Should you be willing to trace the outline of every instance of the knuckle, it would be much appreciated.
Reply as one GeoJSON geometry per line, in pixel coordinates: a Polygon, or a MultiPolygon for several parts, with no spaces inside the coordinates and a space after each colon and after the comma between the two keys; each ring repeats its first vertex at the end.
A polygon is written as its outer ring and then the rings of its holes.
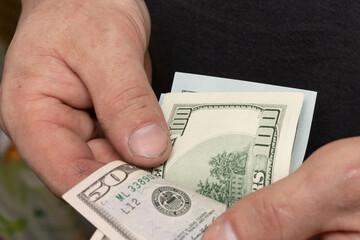
{"type": "Polygon", "coordinates": [[[137,85],[139,86],[128,86],[123,88],[119,91],[118,89],[114,88],[105,96],[103,101],[100,101],[99,112],[98,110],[100,116],[106,116],[106,114],[116,114],[112,117],[118,117],[118,115],[122,116],[127,117],[131,116],[132,114],[136,114],[150,107],[150,103],[153,102],[153,97],[151,92],[143,86],[137,85]],[[112,107],[112,111],[108,111],[106,110],[112,107]]]}
{"type": "Polygon", "coordinates": [[[328,191],[326,194],[327,198],[332,205],[335,211],[346,212],[351,212],[356,210],[360,210],[360,192],[357,184],[360,182],[360,137],[355,137],[353,138],[349,138],[336,141],[326,145],[321,150],[324,155],[318,155],[327,161],[324,170],[323,176],[327,176],[333,178],[331,183],[333,191],[328,191]]]}
{"type": "MultiPolygon", "coordinates": [[[[267,192],[267,195],[262,189],[252,194],[252,198],[249,206],[251,209],[249,217],[248,224],[259,226],[256,230],[262,233],[271,233],[271,237],[268,239],[284,239],[286,228],[286,224],[293,216],[293,212],[290,204],[287,200],[281,201],[276,200],[270,196],[271,192],[267,192]]],[[[249,233],[244,234],[249,236],[249,233]]],[[[277,200],[281,198],[276,197],[277,200]]],[[[234,219],[236,220],[236,216],[234,219]]]]}
{"type": "Polygon", "coordinates": [[[259,212],[260,216],[267,216],[269,217],[262,219],[264,220],[264,224],[270,228],[269,230],[273,231],[278,237],[277,239],[283,239],[282,234],[283,230],[282,223],[285,221],[284,216],[288,215],[288,207],[284,205],[282,206],[275,206],[275,205],[270,199],[270,201],[266,198],[265,197],[261,197],[259,201],[260,205],[259,212]],[[267,218],[271,218],[272,219],[267,219],[267,218]]]}
{"type": "Polygon", "coordinates": [[[359,187],[358,183],[360,182],[360,163],[356,163],[353,165],[347,166],[340,175],[340,180],[337,185],[338,190],[336,194],[338,200],[333,202],[335,203],[337,208],[346,211],[353,211],[356,209],[360,210],[360,194],[359,187]]]}

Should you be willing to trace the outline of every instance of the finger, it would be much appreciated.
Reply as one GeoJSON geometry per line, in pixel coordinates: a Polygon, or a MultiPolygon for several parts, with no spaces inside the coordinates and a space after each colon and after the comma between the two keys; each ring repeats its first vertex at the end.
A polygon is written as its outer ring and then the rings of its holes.
{"type": "Polygon", "coordinates": [[[320,149],[307,160],[295,173],[280,181],[253,193],[240,200],[214,222],[204,235],[203,240],[221,239],[308,239],[322,232],[337,231],[355,231],[360,228],[359,215],[360,210],[359,205],[360,195],[358,189],[358,183],[360,179],[360,152],[359,148],[360,138],[352,138],[330,144],[320,149]],[[221,237],[219,236],[228,236],[228,238],[221,237]]]}
{"type": "Polygon", "coordinates": [[[285,180],[287,181],[281,181],[247,196],[239,201],[229,209],[213,223],[203,236],[203,240],[224,239],[224,240],[247,239],[275,239],[282,239],[286,240],[295,239],[308,239],[319,231],[318,227],[322,227],[321,219],[317,217],[317,213],[318,209],[308,203],[309,199],[305,199],[308,193],[304,192],[304,187],[299,184],[297,179],[285,180]],[[283,191],[284,189],[291,190],[290,192],[283,191]],[[301,192],[300,195],[297,191],[301,192]]]}
{"type": "Polygon", "coordinates": [[[121,160],[121,157],[107,140],[103,138],[95,138],[97,139],[89,140],[88,144],[92,152],[95,159],[100,162],[105,163],[105,164],[115,160],[121,160]]]}
{"type": "Polygon", "coordinates": [[[16,144],[22,157],[27,161],[29,165],[48,187],[58,196],[60,196],[91,173],[104,164],[94,161],[94,157],[86,142],[91,139],[96,135],[96,130],[94,122],[85,112],[75,109],[63,104],[58,100],[50,97],[42,96],[37,100],[14,104],[17,106],[17,110],[20,117],[12,119],[12,122],[7,121],[8,128],[12,138],[16,144]]]}
{"type": "Polygon", "coordinates": [[[126,162],[145,167],[157,165],[166,160],[170,154],[171,148],[169,135],[166,123],[156,97],[151,88],[144,66],[144,59],[146,55],[147,41],[139,36],[138,27],[135,20],[121,14],[120,18],[114,15],[114,19],[100,28],[106,28],[102,35],[96,34],[98,46],[94,47],[85,38],[79,41],[80,46],[76,45],[74,49],[92,49],[92,51],[80,51],[76,53],[65,53],[64,55],[70,65],[83,81],[87,87],[91,96],[99,123],[106,137],[126,162]],[[116,22],[126,26],[120,29],[116,22]]]}
{"type": "Polygon", "coordinates": [[[77,77],[62,61],[55,57],[42,52],[41,56],[36,54],[28,56],[29,50],[26,45],[22,48],[18,47],[17,39],[15,37],[7,57],[1,87],[1,126],[15,143],[22,157],[50,189],[59,197],[68,190],[92,172],[99,168],[102,164],[95,161],[91,151],[85,142],[97,135],[94,122],[87,113],[78,109],[91,107],[92,103],[84,85],[77,77]]]}
{"type": "Polygon", "coordinates": [[[117,83],[104,84],[97,87],[97,91],[91,93],[93,100],[95,109],[99,123],[106,137],[125,160],[136,165],[147,167],[159,164],[167,159],[170,152],[170,142],[169,135],[166,123],[156,98],[148,82],[142,64],[134,63],[127,68],[127,72],[134,71],[133,74],[126,75],[119,79],[117,83]]]}

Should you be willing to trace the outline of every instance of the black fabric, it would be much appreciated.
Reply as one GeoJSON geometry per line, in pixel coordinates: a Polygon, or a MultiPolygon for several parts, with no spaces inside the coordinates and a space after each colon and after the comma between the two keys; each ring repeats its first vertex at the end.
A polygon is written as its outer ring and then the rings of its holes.
{"type": "Polygon", "coordinates": [[[318,96],[308,147],[307,156],[321,146],[331,141],[341,138],[360,135],[360,84],[359,80],[360,48],[360,1],[336,1],[332,0],[302,1],[225,0],[221,1],[207,0],[147,0],[147,4],[152,18],[152,34],[149,48],[153,65],[153,86],[157,94],[170,91],[174,71],[178,71],[225,77],[318,91],[318,96]]]}

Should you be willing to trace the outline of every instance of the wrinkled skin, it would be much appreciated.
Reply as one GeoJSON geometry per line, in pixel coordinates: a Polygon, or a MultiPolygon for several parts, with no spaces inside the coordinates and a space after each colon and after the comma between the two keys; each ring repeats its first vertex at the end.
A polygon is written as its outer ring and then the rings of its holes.
{"type": "Polygon", "coordinates": [[[167,142],[170,142],[165,121],[150,84],[151,64],[147,49],[150,32],[150,21],[146,6],[142,1],[98,1],[94,0],[80,1],[67,0],[63,1],[50,0],[24,1],[23,9],[15,35],[7,53],[1,89],[1,127],[15,143],[26,162],[55,194],[59,196],[105,163],[116,159],[120,159],[144,167],[149,167],[163,162],[168,156],[171,150],[170,144],[160,151],[159,156],[147,158],[132,154],[128,146],[129,137],[134,130],[145,125],[156,123],[164,130],[167,142]],[[95,108],[97,122],[93,117],[91,108],[95,108]]]}
{"type": "MultiPolygon", "coordinates": [[[[99,167],[117,158],[142,167],[154,166],[166,160],[172,150],[165,121],[150,85],[151,65],[147,49],[150,33],[150,17],[143,1],[129,0],[118,1],[74,0],[23,0],[23,9],[15,36],[7,53],[0,98],[0,126],[14,142],[23,158],[55,195],[60,196],[99,167]],[[135,130],[154,124],[158,126],[145,141],[140,141],[139,146],[151,146],[146,150],[136,151],[135,141],[129,141],[135,130]]],[[[333,142],[319,149],[294,173],[282,180],[245,197],[229,209],[210,226],[203,239],[250,239],[309,239],[313,237],[330,240],[360,239],[360,136],[333,142]]]]}

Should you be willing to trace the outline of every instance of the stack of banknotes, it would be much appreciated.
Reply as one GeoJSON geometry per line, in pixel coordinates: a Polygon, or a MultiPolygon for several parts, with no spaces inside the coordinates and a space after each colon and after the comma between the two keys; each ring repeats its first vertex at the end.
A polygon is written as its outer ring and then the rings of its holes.
{"type": "Polygon", "coordinates": [[[172,93],[164,94],[160,100],[163,112],[169,128],[173,149],[171,156],[164,164],[147,171],[120,161],[115,161],[98,170],[65,194],[63,198],[93,224],[98,229],[91,239],[126,239],[130,240],[165,239],[183,240],[190,239],[199,239],[210,224],[229,207],[244,196],[264,187],[286,176],[300,166],[304,157],[314,109],[316,93],[311,91],[190,74],[177,73],[174,79],[172,93]]]}

